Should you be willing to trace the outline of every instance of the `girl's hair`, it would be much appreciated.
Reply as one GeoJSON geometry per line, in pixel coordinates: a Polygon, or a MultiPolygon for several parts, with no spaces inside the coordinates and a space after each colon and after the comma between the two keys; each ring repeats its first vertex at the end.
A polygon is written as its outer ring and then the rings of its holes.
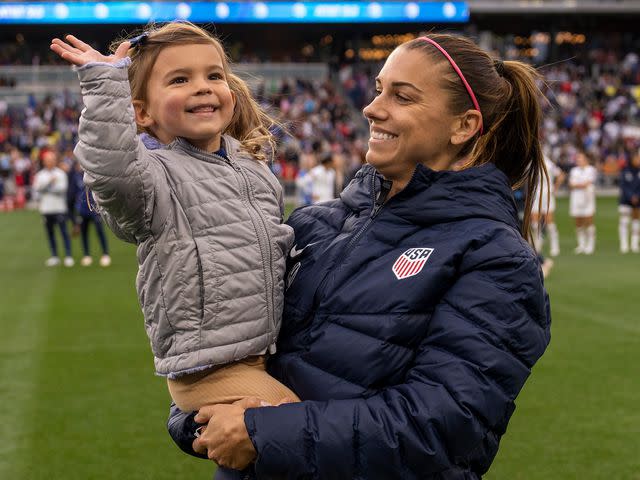
{"type": "MultiPolygon", "coordinates": [[[[543,96],[536,82],[542,78],[534,68],[521,62],[494,60],[468,38],[446,34],[431,34],[427,37],[438,43],[450,56],[458,66],[476,97],[482,116],[483,134],[479,133],[465,144],[459,154],[460,159],[469,156],[463,167],[476,166],[491,162],[507,175],[512,189],[525,185],[525,211],[521,234],[530,240],[530,218],[535,189],[544,177],[549,182],[539,139],[539,129],[541,118],[540,100],[543,96]]],[[[452,113],[459,114],[474,108],[469,93],[458,75],[442,52],[425,40],[418,38],[401,46],[409,50],[421,50],[434,64],[447,63],[447,68],[441,82],[442,87],[449,93],[449,108],[452,113]]]]}
{"type": "MultiPolygon", "coordinates": [[[[239,140],[243,148],[258,160],[268,161],[273,158],[276,146],[275,138],[269,129],[279,125],[254,99],[246,83],[239,77],[231,72],[230,61],[220,41],[206,30],[187,21],[175,21],[160,26],[152,25],[145,29],[142,40],[130,48],[128,55],[131,59],[131,65],[128,72],[133,100],[148,101],[148,81],[158,56],[163,49],[171,46],[197,44],[212,44],[220,55],[225,76],[230,89],[235,94],[236,104],[231,121],[224,132],[239,140]]],[[[110,46],[113,52],[123,40],[119,40],[110,46]]],[[[145,128],[140,130],[153,135],[145,128]]]]}

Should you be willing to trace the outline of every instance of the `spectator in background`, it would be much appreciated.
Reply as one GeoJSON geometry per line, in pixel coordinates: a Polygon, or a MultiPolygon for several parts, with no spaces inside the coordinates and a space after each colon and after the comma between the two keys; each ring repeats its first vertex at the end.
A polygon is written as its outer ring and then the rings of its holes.
{"type": "Polygon", "coordinates": [[[596,228],[594,224],[594,217],[596,209],[595,184],[597,177],[597,171],[595,167],[591,165],[585,151],[579,151],[576,157],[576,166],[572,168],[569,175],[570,201],[570,216],[574,218],[576,227],[577,246],[574,250],[576,254],[585,254],[589,255],[594,253],[596,237],[596,228]]]}
{"type": "Polygon", "coordinates": [[[634,254],[640,252],[640,149],[632,157],[630,164],[621,171],[620,182],[619,219],[619,238],[620,252],[624,254],[629,252],[629,225],[631,225],[631,250],[634,254]]]}
{"type": "Polygon", "coordinates": [[[61,264],[59,256],[55,234],[55,227],[59,229],[63,239],[65,252],[64,266],[71,267],[75,264],[71,254],[71,244],[67,228],[67,197],[68,181],[67,174],[57,166],[57,154],[53,151],[47,151],[42,155],[43,169],[35,175],[33,188],[39,197],[39,210],[43,217],[51,253],[51,257],[45,262],[46,266],[52,267],[61,264]]]}
{"type": "Polygon", "coordinates": [[[13,167],[9,153],[5,152],[0,152],[0,211],[4,211],[13,210],[13,189],[12,185],[14,181],[13,178],[13,167]]]}
{"type": "Polygon", "coordinates": [[[69,175],[69,197],[73,198],[73,211],[74,229],[79,229],[83,251],[83,257],[80,262],[82,266],[89,266],[93,263],[93,259],[90,254],[89,241],[89,226],[93,223],[101,246],[102,252],[99,262],[100,266],[107,267],[111,265],[111,258],[109,255],[107,240],[101,218],[97,211],[93,202],[91,193],[86,189],[83,180],[84,173],[79,163],[77,161],[72,168],[69,175]]]}
{"type": "Polygon", "coordinates": [[[326,202],[335,198],[336,173],[333,167],[333,153],[327,152],[321,156],[319,164],[312,168],[308,173],[308,181],[311,187],[311,191],[312,203],[326,202]]]}
{"type": "Polygon", "coordinates": [[[10,157],[14,172],[14,176],[16,188],[15,205],[16,208],[24,208],[25,204],[29,197],[29,190],[31,182],[32,170],[32,165],[30,159],[17,148],[12,146],[10,149],[10,157]]]}

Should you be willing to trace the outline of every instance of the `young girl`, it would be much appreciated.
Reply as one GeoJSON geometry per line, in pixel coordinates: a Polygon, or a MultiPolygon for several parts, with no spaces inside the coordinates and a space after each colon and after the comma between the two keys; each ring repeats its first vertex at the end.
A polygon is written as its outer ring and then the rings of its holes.
{"type": "Polygon", "coordinates": [[[571,169],[569,174],[570,202],[570,216],[574,217],[576,226],[577,246],[574,251],[578,254],[593,254],[595,249],[595,241],[596,233],[595,226],[593,222],[596,206],[595,189],[595,182],[597,178],[597,172],[596,168],[589,164],[588,158],[584,152],[579,151],[576,156],[576,166],[571,169]]]}
{"type": "Polygon", "coordinates": [[[274,404],[284,397],[296,398],[293,393],[265,372],[265,355],[274,352],[282,315],[285,261],[293,239],[292,229],[284,224],[282,189],[265,162],[273,140],[267,128],[273,123],[252,98],[245,83],[231,72],[222,45],[205,31],[187,22],[174,22],[148,31],[133,40],[122,42],[111,56],[104,56],[72,35],[52,41],[51,50],[77,67],[85,108],[80,119],[79,140],[75,153],[85,171],[85,181],[110,226],[120,238],[137,244],[138,271],[137,290],[158,374],[167,377],[170,394],[182,410],[194,410],[211,403],[230,403],[250,395],[274,404]],[[164,146],[150,151],[136,134],[144,131],[164,146]]]}

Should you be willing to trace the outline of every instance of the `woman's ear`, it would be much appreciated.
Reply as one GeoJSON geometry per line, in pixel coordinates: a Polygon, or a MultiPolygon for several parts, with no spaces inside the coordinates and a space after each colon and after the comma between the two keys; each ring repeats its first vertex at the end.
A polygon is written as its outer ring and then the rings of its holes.
{"type": "Polygon", "coordinates": [[[153,119],[149,114],[145,106],[145,103],[141,100],[133,100],[132,104],[133,104],[135,116],[135,120],[137,125],[143,128],[148,128],[152,127],[155,123],[153,119]]]}
{"type": "Polygon", "coordinates": [[[477,134],[481,127],[482,123],[482,116],[479,111],[471,109],[460,115],[454,123],[451,139],[451,143],[454,145],[461,145],[465,143],[477,134]]]}

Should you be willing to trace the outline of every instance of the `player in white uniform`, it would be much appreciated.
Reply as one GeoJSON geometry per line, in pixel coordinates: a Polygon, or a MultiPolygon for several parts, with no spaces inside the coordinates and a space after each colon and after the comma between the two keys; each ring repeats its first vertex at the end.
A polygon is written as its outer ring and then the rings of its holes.
{"type": "Polygon", "coordinates": [[[334,169],[332,156],[329,152],[320,158],[320,164],[311,169],[307,175],[311,184],[312,198],[312,203],[317,203],[332,200],[336,197],[335,192],[336,174],[334,169]]]}
{"type": "Polygon", "coordinates": [[[591,165],[585,153],[580,150],[576,155],[576,166],[572,168],[569,175],[570,199],[570,216],[574,217],[576,226],[577,246],[575,253],[593,254],[595,248],[596,229],[593,221],[596,208],[595,185],[597,174],[596,168],[591,165]]]}
{"type": "Polygon", "coordinates": [[[544,159],[549,178],[547,183],[546,178],[542,178],[535,192],[531,216],[534,246],[538,252],[542,252],[544,240],[543,235],[543,228],[549,236],[550,248],[549,254],[553,257],[557,256],[560,252],[558,231],[555,222],[554,215],[556,204],[556,192],[560,185],[564,182],[566,175],[555,163],[545,156],[544,159]]]}

